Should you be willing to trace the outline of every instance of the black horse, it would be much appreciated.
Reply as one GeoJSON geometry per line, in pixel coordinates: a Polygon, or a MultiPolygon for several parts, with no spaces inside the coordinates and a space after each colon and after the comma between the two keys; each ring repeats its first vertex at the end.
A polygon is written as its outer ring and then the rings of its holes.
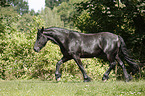
{"type": "Polygon", "coordinates": [[[123,54],[123,56],[128,63],[131,67],[132,69],[132,73],[134,74],[139,70],[138,65],[138,64],[133,61],[128,54],[127,51],[125,44],[125,43],[122,37],[108,32],[102,32],[94,34],[87,34],[76,32],[74,31],[61,28],[50,28],[44,29],[42,26],[42,29],[38,29],[37,38],[37,39],[34,46],[34,50],[37,52],[39,52],[46,44],[48,40],[50,40],[59,46],[63,55],[63,56],[60,61],[56,64],[56,69],[55,76],[57,81],[59,81],[61,76],[59,69],[61,64],[69,60],[74,59],[77,64],[79,67],[83,75],[84,81],[85,82],[89,82],[91,79],[87,74],[85,71],[81,61],[80,58],[90,58],[95,57],[100,58],[104,57],[108,59],[110,63],[110,66],[103,76],[102,80],[106,80],[105,81],[109,78],[109,74],[111,70],[115,67],[117,61],[121,67],[122,67],[125,79],[126,83],[127,82],[133,78],[128,73],[125,66],[118,55],[123,54]]]}

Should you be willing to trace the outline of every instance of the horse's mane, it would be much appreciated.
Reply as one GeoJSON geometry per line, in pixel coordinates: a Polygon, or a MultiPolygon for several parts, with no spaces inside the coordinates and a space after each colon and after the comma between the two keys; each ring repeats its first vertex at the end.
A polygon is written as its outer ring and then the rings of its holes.
{"type": "Polygon", "coordinates": [[[50,27],[48,28],[43,29],[46,30],[51,30],[49,29],[56,30],[65,30],[62,32],[71,33],[69,32],[81,33],[81,32],[76,31],[69,29],[57,27],[50,27]]]}

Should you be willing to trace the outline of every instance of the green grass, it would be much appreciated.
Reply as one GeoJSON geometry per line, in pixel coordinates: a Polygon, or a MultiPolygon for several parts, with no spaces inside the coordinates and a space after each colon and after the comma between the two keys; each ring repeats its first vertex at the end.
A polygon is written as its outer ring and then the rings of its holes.
{"type": "Polygon", "coordinates": [[[145,96],[145,81],[143,80],[137,81],[133,81],[126,83],[123,81],[108,81],[104,83],[105,82],[99,81],[94,81],[86,83],[82,82],[59,82],[59,83],[47,81],[33,80],[16,80],[14,81],[0,81],[0,96],[145,96]]]}

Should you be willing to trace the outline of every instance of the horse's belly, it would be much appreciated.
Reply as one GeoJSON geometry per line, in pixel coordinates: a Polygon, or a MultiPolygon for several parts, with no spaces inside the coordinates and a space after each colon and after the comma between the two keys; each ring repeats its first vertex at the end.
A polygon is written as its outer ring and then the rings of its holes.
{"type": "Polygon", "coordinates": [[[83,58],[87,58],[98,57],[98,55],[102,54],[102,51],[100,50],[88,50],[90,51],[85,51],[81,52],[81,56],[79,57],[83,58]]]}

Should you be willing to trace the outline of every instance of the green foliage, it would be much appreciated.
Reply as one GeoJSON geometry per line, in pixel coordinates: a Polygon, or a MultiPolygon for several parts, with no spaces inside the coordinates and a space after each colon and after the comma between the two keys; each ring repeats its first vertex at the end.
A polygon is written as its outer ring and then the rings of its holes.
{"type": "Polygon", "coordinates": [[[46,23],[47,26],[54,25],[58,27],[59,24],[59,28],[60,27],[62,27],[74,29],[73,18],[73,14],[75,13],[75,9],[73,5],[77,2],[77,3],[81,1],[82,0],[63,0],[61,1],[49,0],[44,1],[46,2],[46,6],[45,11],[44,9],[41,13],[41,16],[45,19],[46,23]],[[55,23],[57,24],[53,24],[54,23],[55,23]],[[57,23],[56,22],[57,20],[57,23]],[[60,21],[60,24],[59,23],[60,21]],[[60,25],[61,24],[61,26],[60,25]]]}
{"type": "Polygon", "coordinates": [[[45,0],[45,6],[51,8],[52,9],[57,6],[61,5],[62,2],[68,2],[70,0],[45,0]]]}
{"type": "Polygon", "coordinates": [[[14,7],[13,8],[16,12],[17,10],[17,14],[18,13],[21,15],[28,13],[29,9],[28,2],[25,1],[27,0],[1,0],[0,2],[0,6],[5,7],[9,7],[10,5],[14,7]]]}
{"type": "Polygon", "coordinates": [[[29,53],[30,54],[31,54],[33,49],[34,38],[35,38],[34,32],[36,32],[37,27],[35,26],[43,26],[43,21],[37,17],[26,17],[25,15],[23,16],[18,15],[12,8],[13,7],[9,7],[7,8],[2,8],[1,11],[1,21],[2,21],[0,24],[1,24],[0,39],[1,43],[0,48],[1,49],[0,54],[1,52],[0,59],[0,77],[4,79],[12,79],[21,77],[24,73],[25,75],[24,67],[24,63],[26,58],[30,57],[29,53]],[[28,27],[23,27],[26,26],[28,27]],[[40,23],[41,21],[41,25],[40,23]],[[27,23],[28,22],[30,23],[27,23]]]}
{"type": "Polygon", "coordinates": [[[46,23],[51,23],[46,25],[48,25],[52,24],[53,26],[54,21],[58,20],[57,21],[58,23],[58,25],[61,20],[63,27],[73,29],[77,29],[74,27],[73,18],[74,13],[76,13],[76,11],[73,5],[76,3],[83,1],[81,0],[63,0],[59,1],[51,0],[47,0],[45,1],[46,3],[46,7],[45,11],[43,11],[42,10],[41,15],[44,15],[41,17],[45,18],[46,23]],[[52,14],[54,14],[53,16],[52,18],[52,14]],[[57,19],[59,19],[60,17],[60,20],[57,19]],[[46,11],[47,10],[49,11],[46,11]]]}
{"type": "Polygon", "coordinates": [[[74,20],[74,15],[76,12],[76,8],[75,10],[74,4],[77,3],[81,2],[83,0],[70,0],[67,2],[62,2],[60,6],[56,7],[57,8],[57,12],[60,16],[61,19],[64,23],[64,27],[74,29],[76,29],[74,25],[73,18],[74,20]]]}
{"type": "Polygon", "coordinates": [[[20,15],[24,15],[24,14],[28,13],[29,9],[28,2],[25,0],[11,0],[13,1],[9,1],[14,8],[15,12],[16,10],[18,14],[19,12],[20,15]]]}
{"type": "Polygon", "coordinates": [[[62,21],[64,21],[64,26],[66,27],[67,26],[69,22],[69,18],[71,13],[70,12],[72,11],[71,8],[73,9],[71,4],[70,6],[69,3],[64,2],[59,6],[57,8],[58,10],[57,11],[60,16],[62,21]]]}
{"type": "Polygon", "coordinates": [[[13,0],[9,0],[9,3],[8,0],[1,0],[0,2],[0,6],[5,7],[9,7],[10,5],[10,1],[14,1],[13,0]]]}
{"type": "Polygon", "coordinates": [[[97,21],[96,23],[91,17],[90,14],[85,11],[81,14],[83,15],[81,15],[77,17],[76,16],[77,22],[75,19],[74,23],[75,21],[75,26],[77,26],[82,32],[86,32],[84,31],[86,30],[91,33],[96,33],[98,31],[99,33],[100,26],[95,26],[97,25],[97,21]],[[96,27],[98,27],[97,29],[96,31],[96,27]],[[88,27],[89,26],[91,27],[88,27]]]}
{"type": "Polygon", "coordinates": [[[41,11],[40,15],[41,17],[45,22],[45,26],[50,27],[54,26],[57,27],[63,27],[64,26],[64,22],[62,20],[61,22],[60,15],[58,15],[57,10],[57,8],[53,8],[53,10],[49,9],[51,8],[46,7],[45,9],[41,11]]]}
{"type": "Polygon", "coordinates": [[[37,15],[37,12],[36,14],[34,9],[30,9],[32,10],[29,12],[31,16],[37,15]]]}

